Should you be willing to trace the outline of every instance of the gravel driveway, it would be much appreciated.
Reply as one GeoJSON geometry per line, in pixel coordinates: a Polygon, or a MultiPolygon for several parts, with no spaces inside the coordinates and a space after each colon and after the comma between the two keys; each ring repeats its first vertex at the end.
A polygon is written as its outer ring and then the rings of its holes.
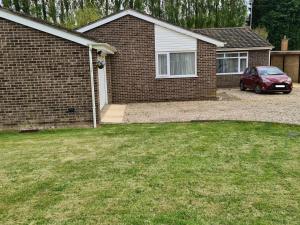
{"type": "Polygon", "coordinates": [[[258,95],[250,91],[242,92],[238,89],[218,89],[218,95],[221,100],[215,101],[197,101],[175,102],[151,103],[144,103],[128,104],[125,111],[124,122],[131,123],[165,122],[191,121],[194,120],[234,120],[257,121],[263,121],[296,124],[300,124],[300,85],[296,84],[292,93],[288,95],[279,93],[277,94],[266,94],[258,95]]]}

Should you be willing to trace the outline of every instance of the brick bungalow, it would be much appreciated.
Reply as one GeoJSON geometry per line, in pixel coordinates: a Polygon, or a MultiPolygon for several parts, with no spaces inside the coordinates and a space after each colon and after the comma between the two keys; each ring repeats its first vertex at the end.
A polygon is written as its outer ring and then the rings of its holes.
{"type": "Polygon", "coordinates": [[[262,38],[248,27],[237,27],[233,28],[222,28],[200,29],[196,29],[192,31],[202,34],[222,41],[226,43],[224,47],[217,48],[217,87],[235,87],[239,86],[240,78],[241,73],[243,73],[246,67],[250,67],[264,65],[270,65],[270,52],[274,47],[267,41],[262,38]]]}
{"type": "Polygon", "coordinates": [[[216,87],[238,87],[240,76],[247,66],[270,65],[270,52],[273,46],[250,29],[246,27],[242,28],[197,29],[190,32],[144,14],[131,10],[127,10],[87,25],[77,30],[79,32],[103,42],[111,44],[117,48],[118,52],[107,60],[112,69],[107,75],[108,103],[146,102],[151,101],[212,99],[216,97],[216,87]],[[192,74],[182,70],[178,75],[175,70],[181,70],[178,60],[186,63],[188,68],[194,67],[192,74]],[[195,60],[196,64],[189,64],[184,60],[195,60]],[[212,38],[212,40],[195,35],[195,33],[212,38]],[[224,43],[215,43],[214,40],[219,40],[224,43]]]}
{"type": "Polygon", "coordinates": [[[97,42],[78,33],[66,30],[32,18],[24,15],[0,8],[0,129],[37,128],[67,126],[90,126],[100,122],[99,111],[99,101],[94,101],[95,96],[99,96],[98,91],[98,81],[97,76],[94,77],[93,71],[97,71],[96,65],[97,57],[97,50],[107,54],[114,54],[114,48],[107,44],[97,42]]]}
{"type": "Polygon", "coordinates": [[[246,28],[224,29],[233,35],[217,34],[221,29],[210,29],[193,31],[184,29],[133,10],[123,11],[82,27],[75,32],[63,29],[18,13],[13,12],[0,8],[0,106],[0,129],[36,127],[48,127],[93,125],[95,128],[100,122],[100,111],[106,103],[118,103],[193,100],[215,99],[217,86],[237,86],[238,76],[246,66],[269,64],[269,52],[272,46],[250,30],[246,28]],[[100,61],[101,66],[97,67],[100,61]]]}
{"type": "Polygon", "coordinates": [[[77,30],[77,31],[86,35],[99,41],[108,43],[116,47],[117,51],[113,57],[108,57],[107,62],[107,86],[108,94],[107,103],[119,103],[142,102],[192,100],[216,99],[216,47],[223,47],[224,43],[215,39],[173,25],[144,14],[131,10],[126,10],[90,24],[77,30]]]}

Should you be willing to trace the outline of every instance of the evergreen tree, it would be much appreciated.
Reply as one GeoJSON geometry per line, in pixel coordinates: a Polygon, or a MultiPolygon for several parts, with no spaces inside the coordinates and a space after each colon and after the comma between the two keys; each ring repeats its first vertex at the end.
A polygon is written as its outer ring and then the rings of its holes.
{"type": "Polygon", "coordinates": [[[21,0],[21,7],[23,12],[27,14],[31,13],[30,12],[30,0],[21,0]]]}
{"type": "Polygon", "coordinates": [[[2,2],[4,7],[7,8],[11,8],[12,6],[12,0],[3,0],[3,2],[2,2]]]}
{"type": "Polygon", "coordinates": [[[55,0],[49,0],[48,5],[48,10],[49,8],[48,14],[51,19],[53,23],[57,23],[57,13],[56,4],[55,0]]]}
{"type": "Polygon", "coordinates": [[[13,0],[13,4],[14,8],[17,12],[20,12],[21,11],[20,0],[13,0]]]}
{"type": "Polygon", "coordinates": [[[232,26],[241,26],[245,24],[246,18],[246,8],[244,0],[4,0],[4,6],[17,11],[21,11],[54,23],[59,23],[65,26],[70,27],[78,26],[86,21],[90,21],[94,18],[99,18],[100,15],[108,15],[124,9],[134,9],[142,12],[146,12],[155,17],[166,20],[171,23],[189,28],[215,27],[232,26]]]}
{"type": "Polygon", "coordinates": [[[171,23],[176,24],[180,24],[180,16],[179,18],[181,7],[181,1],[179,0],[166,0],[165,3],[165,12],[166,20],[170,22],[171,23]]]}
{"type": "Polygon", "coordinates": [[[39,0],[33,0],[33,4],[31,6],[31,13],[32,15],[38,17],[36,18],[40,18],[42,17],[41,6],[39,3],[39,0]]]}
{"type": "Polygon", "coordinates": [[[82,10],[80,6],[75,12],[74,15],[72,15],[68,18],[67,19],[66,27],[73,29],[76,27],[80,27],[92,22],[101,18],[101,14],[97,8],[95,7],[84,6],[82,10]]]}
{"type": "Polygon", "coordinates": [[[296,49],[300,49],[300,0],[287,0],[283,1],[273,0],[255,0],[253,7],[253,23],[254,27],[264,27],[267,29],[269,42],[270,41],[279,51],[281,40],[285,34],[289,39],[290,37],[290,42],[289,46],[291,50],[296,49]]]}
{"type": "Polygon", "coordinates": [[[63,24],[65,23],[65,12],[64,1],[63,0],[59,0],[60,12],[59,13],[60,23],[63,24]]]}
{"type": "Polygon", "coordinates": [[[158,18],[163,18],[163,13],[162,13],[163,11],[161,6],[163,5],[161,0],[146,0],[146,5],[150,14],[151,15],[158,18]]]}
{"type": "Polygon", "coordinates": [[[42,18],[45,20],[47,20],[47,8],[46,10],[47,6],[46,3],[47,5],[46,0],[41,0],[42,15],[42,18]]]}
{"type": "MultiPolygon", "coordinates": [[[[113,11],[116,12],[120,11],[122,7],[122,0],[113,0],[113,11]]],[[[106,11],[105,14],[106,15],[107,15],[106,11]]]]}

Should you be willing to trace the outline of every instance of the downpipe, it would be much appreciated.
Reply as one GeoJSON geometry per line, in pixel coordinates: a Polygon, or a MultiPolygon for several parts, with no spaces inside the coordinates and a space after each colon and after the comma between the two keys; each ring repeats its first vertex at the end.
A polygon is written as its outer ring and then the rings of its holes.
{"type": "Polygon", "coordinates": [[[93,121],[93,128],[97,128],[96,113],[96,109],[95,94],[94,79],[93,64],[92,51],[93,49],[91,44],[89,47],[89,56],[90,72],[91,85],[92,99],[92,105],[93,121]]]}

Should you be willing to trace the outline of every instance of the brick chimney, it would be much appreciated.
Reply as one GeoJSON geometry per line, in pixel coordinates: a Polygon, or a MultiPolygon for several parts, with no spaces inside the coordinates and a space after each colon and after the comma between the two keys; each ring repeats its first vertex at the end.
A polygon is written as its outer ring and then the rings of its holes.
{"type": "Polygon", "coordinates": [[[281,51],[288,51],[288,47],[289,39],[285,36],[287,35],[285,35],[281,42],[281,51]]]}

